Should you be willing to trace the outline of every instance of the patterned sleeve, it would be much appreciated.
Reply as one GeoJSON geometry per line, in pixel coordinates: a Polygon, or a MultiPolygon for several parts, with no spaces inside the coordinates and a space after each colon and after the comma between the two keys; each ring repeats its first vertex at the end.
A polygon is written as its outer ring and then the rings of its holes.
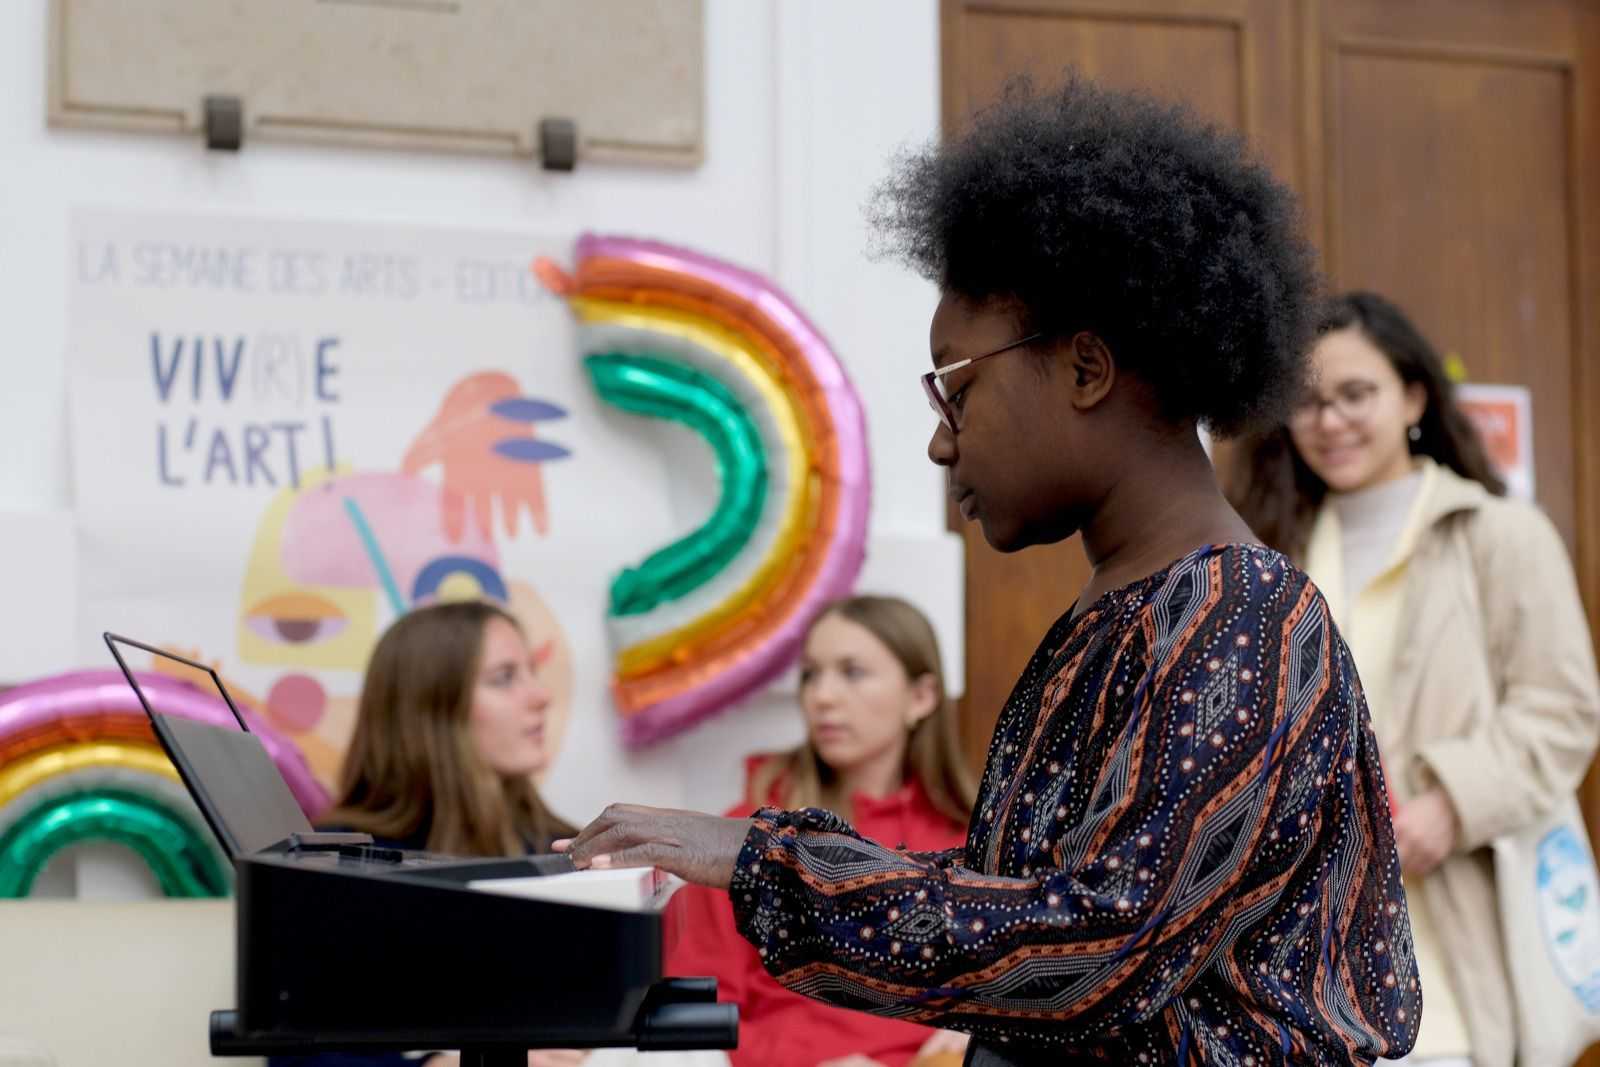
{"type": "Polygon", "coordinates": [[[965,865],[965,848],[961,846],[935,851],[907,851],[900,853],[908,860],[933,870],[942,870],[965,865]]]}
{"type": "Polygon", "coordinates": [[[730,889],[739,929],[780,983],[819,1000],[1004,1040],[1029,1032],[1078,1043],[1153,1019],[1209,963],[1285,898],[1315,886],[1315,849],[1296,844],[1297,835],[1323,836],[1316,824],[1339,806],[1321,795],[1350,787],[1339,766],[1352,750],[1350,707],[1328,698],[1328,676],[1340,663],[1324,603],[1299,573],[1249,557],[1201,566],[1190,588],[1152,599],[1111,638],[1129,650],[1088,697],[1068,683],[1047,690],[1035,723],[990,751],[995,791],[980,803],[996,829],[992,846],[964,858],[1012,876],[984,875],[955,863],[943,866],[863,840],[839,818],[818,810],[757,812],[730,889]],[[1031,809],[1046,766],[1056,773],[1077,744],[1102,746],[1067,792],[1079,797],[1066,823],[1049,821],[1069,808],[1031,809]],[[1079,727],[1046,729],[1069,698],[1088,708],[1079,727]],[[1305,768],[1291,779],[1282,767],[1291,756],[1305,768]]]}

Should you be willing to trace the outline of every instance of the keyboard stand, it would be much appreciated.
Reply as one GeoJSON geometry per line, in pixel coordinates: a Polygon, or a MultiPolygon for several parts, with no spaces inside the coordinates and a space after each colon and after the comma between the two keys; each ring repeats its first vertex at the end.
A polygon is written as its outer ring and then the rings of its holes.
{"type": "Polygon", "coordinates": [[[445,1032],[389,1040],[377,1033],[358,1045],[330,1042],[312,1035],[239,1033],[236,1011],[214,1010],[210,1017],[210,1049],[214,1056],[308,1055],[325,1052],[368,1053],[379,1051],[404,1051],[418,1048],[459,1049],[463,1067],[525,1067],[528,1048],[574,1048],[635,1047],[642,1051],[664,1051],[737,1048],[739,1015],[735,1005],[717,1003],[715,978],[666,978],[653,986],[638,1012],[630,1031],[617,1033],[565,1032],[557,1028],[533,1036],[527,1047],[499,1043],[483,1044],[445,1032]]]}

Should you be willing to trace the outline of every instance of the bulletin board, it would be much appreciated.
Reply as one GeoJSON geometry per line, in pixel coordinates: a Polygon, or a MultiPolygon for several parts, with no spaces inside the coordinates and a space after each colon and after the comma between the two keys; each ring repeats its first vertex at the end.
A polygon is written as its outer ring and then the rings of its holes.
{"type": "Polygon", "coordinates": [[[52,0],[48,106],[51,125],[200,135],[207,97],[235,98],[242,109],[243,141],[278,138],[389,147],[537,157],[541,121],[565,118],[576,125],[578,159],[691,167],[701,161],[703,145],[703,16],[701,0],[276,0],[52,0]]]}

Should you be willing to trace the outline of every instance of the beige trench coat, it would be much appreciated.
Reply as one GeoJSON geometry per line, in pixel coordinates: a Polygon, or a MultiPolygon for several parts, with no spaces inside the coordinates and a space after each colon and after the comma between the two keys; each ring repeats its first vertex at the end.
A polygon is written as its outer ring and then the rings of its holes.
{"type": "Polygon", "coordinates": [[[1475,1067],[1513,1067],[1516,1025],[1501,935],[1490,842],[1531,822],[1577,788],[1600,741],[1600,691],[1591,639],[1564,544],[1546,516],[1526,503],[1494,497],[1475,483],[1442,468],[1408,573],[1389,707],[1378,738],[1391,787],[1402,800],[1442,784],[1460,817],[1461,833],[1455,853],[1420,884],[1438,929],[1471,1038],[1475,1067]]]}

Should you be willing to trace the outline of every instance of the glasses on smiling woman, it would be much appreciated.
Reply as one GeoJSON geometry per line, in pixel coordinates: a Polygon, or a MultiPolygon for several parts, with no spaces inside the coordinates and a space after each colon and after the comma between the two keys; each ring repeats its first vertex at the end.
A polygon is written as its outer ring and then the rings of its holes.
{"type": "Polygon", "coordinates": [[[1292,410],[1289,421],[1293,428],[1305,431],[1319,423],[1323,410],[1332,408],[1345,422],[1362,423],[1371,415],[1382,388],[1375,382],[1356,380],[1341,383],[1329,398],[1311,392],[1292,410]]]}
{"type": "Polygon", "coordinates": [[[997,348],[969,358],[959,360],[920,375],[921,384],[930,408],[937,414],[943,425],[953,433],[959,432],[957,408],[953,401],[954,395],[946,392],[945,377],[981,360],[1018,348],[1043,337],[1043,333],[1034,333],[997,348]]]}

